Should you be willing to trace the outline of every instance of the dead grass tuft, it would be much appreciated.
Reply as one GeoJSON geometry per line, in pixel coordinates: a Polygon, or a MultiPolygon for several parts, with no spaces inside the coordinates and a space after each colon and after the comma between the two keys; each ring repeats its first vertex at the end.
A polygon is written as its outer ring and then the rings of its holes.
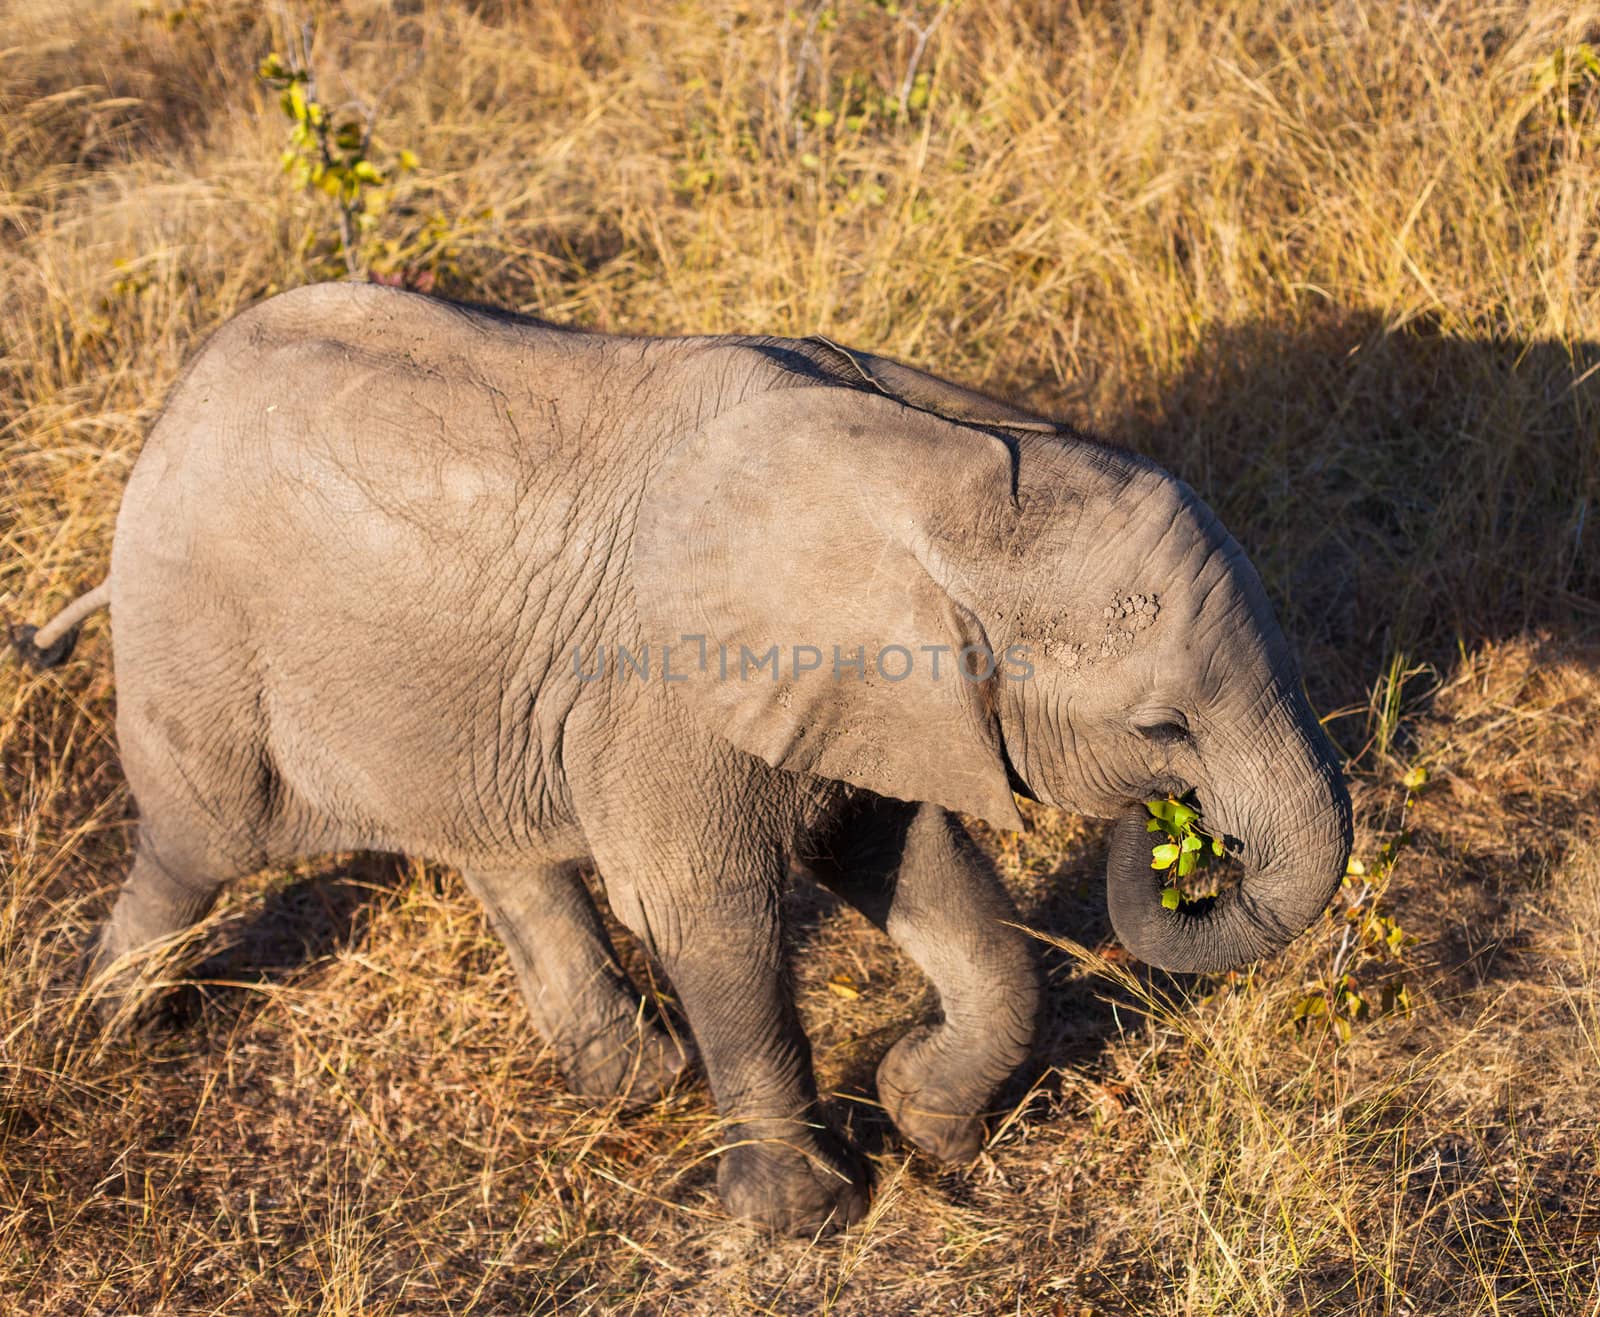
{"type": "Polygon", "coordinates": [[[374,234],[400,278],[603,330],[823,332],[1024,400],[1154,452],[1213,501],[1260,567],[1355,773],[1361,857],[1408,833],[1384,901],[1408,931],[1412,1012],[1362,1025],[1347,1045],[1286,1025],[1295,1002],[1326,975],[1339,932],[1331,920],[1253,974],[1190,984],[1149,978],[1116,956],[1103,913],[1100,829],[1039,810],[1029,835],[987,839],[1041,943],[1053,986],[1038,1061],[1006,1094],[978,1166],[945,1174],[903,1151],[870,1098],[872,1067],[892,1038],[929,1006],[918,977],[854,915],[803,889],[792,903],[802,1004],[837,1111],[874,1157],[880,1188],[869,1225],[829,1244],[773,1243],[726,1224],[714,1199],[715,1112],[696,1086],[637,1116],[587,1112],[566,1095],[517,1002],[506,957],[451,874],[364,858],[257,877],[204,924],[163,1030],[108,1045],[87,1029],[71,992],[76,953],[122,877],[131,807],[115,762],[108,639],[98,624],[59,674],[0,673],[0,1308],[45,1313],[861,1312],[1571,1314],[1599,1311],[1600,866],[1591,812],[1600,782],[1597,567],[1600,89],[1578,56],[1600,33],[1594,4],[1137,3],[1065,5],[969,0],[943,16],[912,63],[932,6],[765,6],[721,0],[637,12],[611,4],[351,0],[269,13],[232,0],[12,2],[0,70],[0,610],[35,620],[102,573],[118,496],[147,424],[200,337],[239,307],[316,276],[332,218],[277,171],[285,124],[252,70],[290,21],[317,20],[316,67],[327,96],[381,101],[380,131],[423,162],[392,194],[374,234]],[[1432,779],[1408,813],[1400,774],[1420,763],[1432,779]]]}

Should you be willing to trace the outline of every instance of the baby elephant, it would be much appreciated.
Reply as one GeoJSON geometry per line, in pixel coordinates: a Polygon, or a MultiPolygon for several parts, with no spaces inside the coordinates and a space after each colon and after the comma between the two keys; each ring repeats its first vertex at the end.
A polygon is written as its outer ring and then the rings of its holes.
{"type": "Polygon", "coordinates": [[[17,644],[36,663],[60,662],[84,617],[105,602],[113,612],[120,754],[140,815],[133,867],[90,958],[95,984],[115,1012],[129,1006],[141,953],[197,920],[227,880],[313,853],[370,849],[426,857],[458,867],[507,945],[532,1017],[579,1094],[643,1100],[672,1082],[685,1060],[622,970],[580,875],[593,865],[615,911],[671,977],[728,1129],[718,1182],[727,1209],[780,1232],[808,1232],[858,1219],[868,1199],[863,1165],[820,1118],[811,1061],[784,975],[783,888],[796,861],[888,933],[938,990],[941,1014],[891,1047],[878,1069],[878,1095],[901,1133],[935,1159],[968,1161],[983,1141],[982,1112],[1031,1046],[1039,989],[1030,949],[996,876],[954,812],[1020,829],[1013,792],[1087,815],[1115,818],[1106,890],[1116,933],[1133,953],[1171,971],[1214,971],[1276,951],[1321,912],[1339,883],[1351,840],[1349,797],[1254,569],[1193,491],[1151,463],[895,363],[816,339],[605,337],[375,286],[313,286],[270,299],[226,324],[195,358],[147,441],[124,494],[106,583],[17,644]],[[1244,862],[1242,882],[1208,902],[1165,909],[1139,801],[1191,790],[1244,862]]]}

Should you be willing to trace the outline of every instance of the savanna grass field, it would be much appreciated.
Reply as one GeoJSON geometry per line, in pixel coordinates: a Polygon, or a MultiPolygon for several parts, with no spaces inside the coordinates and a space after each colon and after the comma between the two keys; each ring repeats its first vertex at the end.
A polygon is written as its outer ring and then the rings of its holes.
{"type": "MultiPolygon", "coordinates": [[[[278,290],[327,278],[372,278],[616,333],[821,333],[1012,399],[1158,458],[1210,501],[1259,567],[1350,776],[1358,821],[1353,870],[1332,910],[1280,958],[1224,977],[1173,980],[1123,956],[1105,918],[1102,826],[1033,806],[1026,835],[981,833],[1039,944],[1050,990],[1037,1056],[1000,1097],[977,1165],[947,1172],[907,1150],[873,1101],[872,1068],[892,1040],[932,1008],[924,982],[873,928],[802,881],[789,909],[797,989],[831,1111],[872,1158],[873,1214],[841,1238],[774,1241],[727,1220],[714,1193],[719,1123],[701,1079],[636,1114],[582,1106],[527,1022],[505,953],[454,873],[416,861],[337,856],[236,884],[192,936],[154,1019],[122,1038],[98,1034],[77,988],[77,955],[123,879],[135,811],[116,760],[110,630],[102,616],[55,672],[0,666],[0,1310],[21,1314],[928,1313],[1429,1315],[1600,1314],[1600,6],[1550,0],[1194,0],[686,2],[3,0],[0,25],[0,614],[37,623],[104,574],[119,497],[143,437],[186,358],[223,319],[278,290]]],[[[634,949],[631,967],[671,1005],[670,989],[634,949]]]]}

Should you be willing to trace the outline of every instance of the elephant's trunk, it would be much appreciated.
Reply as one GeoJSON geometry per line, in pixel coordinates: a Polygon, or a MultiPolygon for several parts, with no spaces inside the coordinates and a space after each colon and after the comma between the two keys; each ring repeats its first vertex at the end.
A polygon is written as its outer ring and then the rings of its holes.
{"type": "Polygon", "coordinates": [[[1237,889],[1225,888],[1213,899],[1169,911],[1159,899],[1168,879],[1151,865],[1154,837],[1146,828],[1150,815],[1140,806],[1129,807],[1114,824],[1107,869],[1108,906],[1116,934],[1129,951],[1150,964],[1173,972],[1216,972],[1275,953],[1303,931],[1325,909],[1341,882],[1352,843],[1351,804],[1331,748],[1306,709],[1297,722],[1310,728],[1277,742],[1293,748],[1265,766],[1252,764],[1248,779],[1270,785],[1251,803],[1200,800],[1208,823],[1226,828],[1241,844],[1245,872],[1237,889]]]}

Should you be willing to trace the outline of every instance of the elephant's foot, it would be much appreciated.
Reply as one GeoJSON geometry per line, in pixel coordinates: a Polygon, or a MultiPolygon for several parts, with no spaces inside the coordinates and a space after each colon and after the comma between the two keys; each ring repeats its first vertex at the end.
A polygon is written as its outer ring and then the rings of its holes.
{"type": "Polygon", "coordinates": [[[866,1213],[869,1194],[865,1166],[830,1130],[794,1121],[745,1123],[736,1127],[734,1145],[723,1154],[718,1175],[719,1194],[729,1213],[780,1235],[807,1236],[836,1231],[860,1220],[866,1213]]]}
{"type": "Polygon", "coordinates": [[[596,1034],[575,1048],[558,1047],[561,1069],[570,1089],[576,1094],[600,1104],[620,1099],[629,1107],[648,1106],[671,1089],[687,1065],[687,1058],[679,1043],[653,1022],[629,1020],[612,1029],[596,1034]]]}
{"type": "Polygon", "coordinates": [[[920,1149],[941,1162],[960,1165],[974,1160],[986,1137],[982,1120],[972,1109],[970,1098],[964,1100],[959,1077],[971,1067],[955,1067],[950,1056],[939,1050],[935,1030],[921,1026],[900,1039],[883,1058],[876,1075],[880,1101],[898,1129],[920,1149]]]}

